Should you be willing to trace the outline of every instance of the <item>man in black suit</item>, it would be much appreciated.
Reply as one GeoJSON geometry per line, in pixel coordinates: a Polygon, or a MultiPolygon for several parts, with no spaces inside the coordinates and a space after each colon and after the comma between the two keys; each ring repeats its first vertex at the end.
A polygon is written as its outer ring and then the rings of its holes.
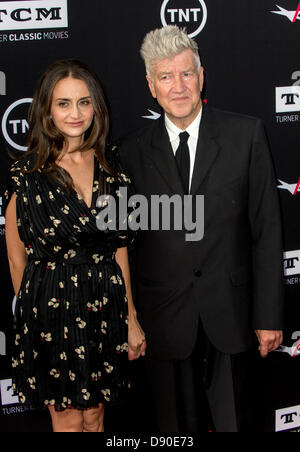
{"type": "Polygon", "coordinates": [[[148,84],[152,94],[164,111],[162,118],[124,141],[120,149],[121,159],[137,193],[146,196],[150,204],[152,195],[191,195],[194,201],[198,195],[205,195],[204,238],[199,241],[188,241],[185,229],[177,231],[172,220],[170,230],[151,230],[139,232],[136,250],[136,290],[141,322],[146,334],[149,374],[155,396],[158,422],[161,431],[199,431],[205,424],[203,417],[208,402],[216,431],[241,431],[248,428],[251,423],[244,415],[249,412],[248,406],[242,407],[250,397],[248,373],[252,366],[249,353],[257,336],[261,356],[265,357],[281,344],[283,323],[283,286],[281,224],[276,184],[268,146],[260,120],[217,110],[202,104],[201,95],[204,79],[197,45],[185,32],[174,25],[150,33],[146,36],[141,52],[146,64],[148,84]]]}

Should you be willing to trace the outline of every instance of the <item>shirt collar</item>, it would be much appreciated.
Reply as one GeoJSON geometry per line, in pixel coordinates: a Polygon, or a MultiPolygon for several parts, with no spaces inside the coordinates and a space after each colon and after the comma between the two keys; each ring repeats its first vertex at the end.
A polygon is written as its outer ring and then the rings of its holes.
{"type": "MultiPolygon", "coordinates": [[[[184,131],[179,128],[170,120],[166,114],[165,115],[165,125],[167,130],[169,134],[170,140],[172,142],[178,139],[179,134],[183,132],[184,131]]],[[[198,115],[195,119],[189,126],[186,130],[189,134],[191,136],[194,138],[198,139],[199,130],[200,124],[202,117],[203,107],[202,107],[198,115]]]]}

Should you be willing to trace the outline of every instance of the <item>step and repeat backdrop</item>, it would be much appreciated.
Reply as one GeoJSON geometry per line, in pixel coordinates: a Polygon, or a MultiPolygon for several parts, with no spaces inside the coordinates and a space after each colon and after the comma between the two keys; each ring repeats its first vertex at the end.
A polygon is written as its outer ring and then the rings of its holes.
{"type": "MultiPolygon", "coordinates": [[[[257,405],[257,414],[266,432],[300,431],[300,276],[300,62],[297,52],[300,34],[300,0],[265,0],[261,1],[231,0],[113,0],[107,2],[96,0],[85,2],[77,0],[0,1],[0,271],[0,431],[47,431],[50,422],[45,413],[35,413],[21,406],[11,388],[10,349],[14,297],[10,279],[5,246],[5,221],[2,208],[2,198],[9,165],[9,153],[26,151],[27,115],[37,81],[45,68],[54,61],[67,58],[76,58],[88,62],[98,73],[103,82],[109,102],[112,122],[112,138],[117,139],[158,118],[161,112],[148,91],[143,63],[139,55],[139,49],[145,34],[152,29],[171,24],[186,27],[190,35],[198,41],[206,77],[205,102],[218,108],[261,117],[265,125],[276,169],[278,190],[280,195],[284,230],[284,271],[286,287],[286,326],[283,346],[257,365],[261,384],[257,405]]],[[[143,384],[145,380],[143,361],[133,367],[136,377],[136,402],[139,406],[139,414],[134,416],[136,404],[132,404],[132,425],[143,427],[140,420],[149,413],[146,390],[143,384]]]]}

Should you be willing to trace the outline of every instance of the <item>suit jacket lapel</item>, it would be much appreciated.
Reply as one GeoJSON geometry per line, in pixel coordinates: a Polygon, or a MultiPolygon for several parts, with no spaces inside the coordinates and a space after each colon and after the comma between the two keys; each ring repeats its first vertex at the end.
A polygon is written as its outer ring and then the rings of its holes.
{"type": "Polygon", "coordinates": [[[214,122],[212,113],[209,107],[203,106],[203,113],[200,125],[199,136],[198,141],[191,188],[191,194],[195,194],[205,179],[220,150],[220,146],[216,140],[217,136],[217,126],[214,122]]]}
{"type": "Polygon", "coordinates": [[[148,154],[154,163],[157,169],[168,185],[173,193],[178,194],[184,195],[184,191],[174,156],[174,154],[165,125],[164,120],[164,115],[156,123],[153,131],[151,151],[148,149],[148,154]]]}

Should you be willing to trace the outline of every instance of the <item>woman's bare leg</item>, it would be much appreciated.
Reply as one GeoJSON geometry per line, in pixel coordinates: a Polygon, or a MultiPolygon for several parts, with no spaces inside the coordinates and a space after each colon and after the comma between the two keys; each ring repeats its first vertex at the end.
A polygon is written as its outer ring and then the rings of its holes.
{"type": "Polygon", "coordinates": [[[55,411],[55,407],[49,407],[50,415],[51,413],[53,431],[54,433],[63,432],[83,432],[84,418],[84,412],[79,410],[73,409],[67,409],[61,412],[55,411]]]}
{"type": "Polygon", "coordinates": [[[83,427],[83,432],[104,432],[104,404],[99,404],[98,407],[92,408],[84,411],[83,414],[83,420],[84,418],[83,427]]]}

